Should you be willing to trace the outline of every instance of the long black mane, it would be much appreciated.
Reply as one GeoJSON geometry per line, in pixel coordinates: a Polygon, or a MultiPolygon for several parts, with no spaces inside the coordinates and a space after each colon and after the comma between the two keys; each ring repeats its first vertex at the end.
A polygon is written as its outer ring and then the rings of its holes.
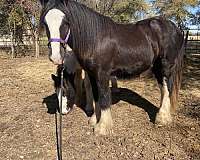
{"type": "Polygon", "coordinates": [[[72,0],[69,0],[67,6],[67,16],[69,19],[70,28],[72,32],[72,43],[73,45],[71,46],[75,52],[79,52],[79,54],[86,53],[86,52],[92,54],[94,50],[95,46],[97,40],[101,40],[106,35],[113,35],[110,33],[114,30],[111,29],[115,24],[111,18],[102,15],[89,8],[84,5],[79,3],[72,0]]]}

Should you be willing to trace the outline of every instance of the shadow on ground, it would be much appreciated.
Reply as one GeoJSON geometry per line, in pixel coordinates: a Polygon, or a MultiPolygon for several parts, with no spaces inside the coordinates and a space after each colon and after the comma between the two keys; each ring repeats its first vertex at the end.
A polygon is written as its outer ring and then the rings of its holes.
{"type": "Polygon", "coordinates": [[[119,88],[118,91],[112,91],[112,101],[115,105],[115,103],[120,101],[121,100],[138,107],[144,109],[147,113],[149,117],[151,122],[155,122],[156,113],[157,113],[159,109],[153,104],[135,92],[126,88],[119,88]]]}
{"type": "Polygon", "coordinates": [[[184,101],[183,105],[185,106],[182,109],[183,114],[188,117],[193,118],[197,120],[200,118],[200,101],[199,97],[200,85],[200,56],[198,55],[187,55],[184,60],[183,78],[182,83],[182,89],[185,94],[186,92],[184,101]]]}
{"type": "MultiPolygon", "coordinates": [[[[122,88],[114,89],[111,88],[112,98],[112,104],[116,104],[121,100],[138,107],[144,109],[147,113],[149,117],[151,122],[155,122],[156,113],[157,113],[159,109],[153,104],[135,92],[132,91],[126,88],[122,88]]],[[[47,113],[51,114],[55,114],[59,109],[57,95],[55,94],[51,94],[53,95],[48,96],[43,99],[43,103],[46,104],[47,109],[48,109],[47,113]]],[[[88,115],[88,113],[83,109],[85,108],[81,108],[86,115],[88,115]]]]}

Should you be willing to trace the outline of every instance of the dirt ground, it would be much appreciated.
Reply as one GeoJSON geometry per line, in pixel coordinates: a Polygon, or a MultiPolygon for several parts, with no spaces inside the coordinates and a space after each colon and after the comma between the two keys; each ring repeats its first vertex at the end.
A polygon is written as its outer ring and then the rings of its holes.
{"type": "MultiPolygon", "coordinates": [[[[121,87],[121,91],[119,95],[113,95],[113,99],[118,99],[112,106],[112,114],[114,122],[113,134],[106,136],[95,136],[92,129],[88,124],[88,118],[81,109],[76,108],[69,114],[63,117],[63,160],[154,160],[200,160],[200,57],[188,57],[186,60],[186,66],[184,70],[184,75],[182,89],[180,93],[180,105],[174,117],[174,121],[172,125],[167,127],[156,127],[153,122],[157,108],[160,102],[160,94],[155,80],[142,78],[129,81],[119,81],[119,86],[121,87]]],[[[54,89],[50,74],[55,72],[55,66],[45,57],[37,59],[28,57],[12,59],[0,54],[0,160],[56,160],[55,116],[50,108],[43,104],[44,99],[55,105],[54,97],[54,89]]]]}

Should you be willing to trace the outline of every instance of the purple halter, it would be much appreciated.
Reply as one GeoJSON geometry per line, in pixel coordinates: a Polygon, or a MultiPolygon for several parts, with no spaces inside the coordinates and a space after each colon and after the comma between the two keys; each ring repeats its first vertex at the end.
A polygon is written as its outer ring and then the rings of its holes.
{"type": "Polygon", "coordinates": [[[66,40],[64,40],[60,38],[51,38],[49,39],[49,43],[52,42],[61,42],[59,43],[67,44],[70,34],[70,29],[69,29],[68,33],[65,39],[66,40]]]}

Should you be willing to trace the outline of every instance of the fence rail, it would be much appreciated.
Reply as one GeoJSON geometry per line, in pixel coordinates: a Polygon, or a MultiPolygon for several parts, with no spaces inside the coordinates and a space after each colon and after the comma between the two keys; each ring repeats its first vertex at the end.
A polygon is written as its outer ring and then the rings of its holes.
{"type": "Polygon", "coordinates": [[[186,52],[186,54],[193,54],[200,55],[200,30],[198,29],[191,29],[185,32],[186,34],[187,41],[186,44],[185,48],[186,52]]]}
{"type": "MultiPolygon", "coordinates": [[[[12,33],[16,33],[14,31],[9,34],[8,33],[3,35],[1,34],[0,37],[0,51],[6,52],[6,53],[11,55],[12,57],[27,56],[32,56],[47,55],[48,53],[47,43],[48,43],[47,37],[45,35],[41,35],[36,39],[35,40],[29,30],[27,30],[26,33],[22,33],[22,37],[21,41],[17,41],[14,37],[16,36],[12,33]]],[[[200,55],[200,30],[188,30],[186,31],[185,31],[187,39],[186,46],[185,45],[186,54],[195,54],[200,55]]],[[[3,33],[1,30],[0,30],[0,33],[3,33]]]]}
{"type": "Polygon", "coordinates": [[[18,38],[16,35],[16,31],[12,31],[9,33],[3,34],[1,33],[5,33],[1,30],[0,31],[0,52],[5,52],[13,57],[28,56],[36,56],[43,55],[48,53],[47,42],[48,41],[46,36],[45,35],[41,35],[35,38],[34,37],[30,30],[25,30],[25,32],[20,34],[19,32],[18,34],[18,38]],[[20,39],[19,37],[20,35],[20,39]]]}

